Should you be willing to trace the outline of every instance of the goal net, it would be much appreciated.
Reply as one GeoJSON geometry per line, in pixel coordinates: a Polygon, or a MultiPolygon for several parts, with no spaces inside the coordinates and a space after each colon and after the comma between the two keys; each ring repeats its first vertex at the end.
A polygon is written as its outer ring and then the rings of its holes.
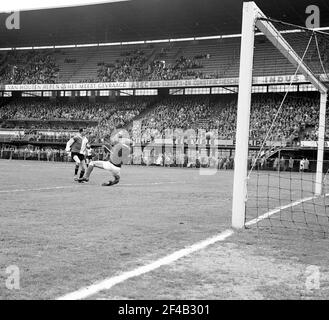
{"type": "Polygon", "coordinates": [[[327,88],[329,65],[329,34],[323,31],[312,30],[269,18],[252,2],[246,2],[244,6],[242,38],[241,42],[240,79],[238,105],[232,220],[233,227],[238,228],[246,227],[270,230],[284,229],[314,233],[329,234],[329,177],[328,173],[329,163],[325,154],[327,88]],[[281,83],[270,84],[276,81],[281,83]]]}

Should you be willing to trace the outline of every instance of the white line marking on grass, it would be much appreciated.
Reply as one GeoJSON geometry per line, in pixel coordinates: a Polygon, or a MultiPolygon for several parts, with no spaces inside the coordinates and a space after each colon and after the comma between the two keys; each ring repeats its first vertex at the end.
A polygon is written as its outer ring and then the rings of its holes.
{"type": "Polygon", "coordinates": [[[120,184],[116,185],[119,187],[120,186],[147,186],[160,185],[171,184],[186,183],[182,181],[183,182],[159,182],[139,184],[120,184]]]}
{"type": "MultiPolygon", "coordinates": [[[[217,235],[183,249],[182,249],[149,264],[121,274],[104,280],[89,286],[57,298],[57,300],[79,300],[87,298],[102,291],[107,290],[120,283],[122,283],[129,279],[134,278],[155,270],[163,266],[168,265],[178,260],[191,254],[206,248],[211,245],[225,240],[234,234],[233,229],[228,229],[217,235]]],[[[251,220],[244,225],[250,226],[273,215],[281,210],[296,206],[304,202],[312,200],[321,197],[329,196],[329,193],[321,196],[308,197],[292,203],[270,211],[255,219],[251,220]]]]}
{"type": "Polygon", "coordinates": [[[165,265],[168,265],[176,261],[193,253],[203,249],[211,245],[224,240],[232,235],[235,232],[232,230],[226,230],[218,235],[203,241],[195,244],[186,248],[175,252],[171,254],[144,266],[135,269],[117,276],[106,279],[100,282],[90,286],[81,289],[58,298],[57,300],[78,300],[86,298],[98,293],[104,290],[108,290],[114,286],[127,280],[131,278],[137,277],[157,269],[165,265]]]}
{"type": "MultiPolygon", "coordinates": [[[[76,185],[68,186],[64,186],[50,187],[38,188],[24,189],[4,190],[0,190],[0,193],[7,193],[28,192],[39,191],[56,190],[65,189],[76,188],[80,185],[83,185],[81,184],[74,184],[76,185]]],[[[139,186],[158,185],[171,184],[175,184],[179,182],[158,182],[160,183],[156,183],[136,184],[120,184],[117,186],[139,186]]],[[[88,185],[87,183],[87,186],[96,186],[94,185],[88,185]]]]}
{"type": "Polygon", "coordinates": [[[25,189],[7,190],[1,190],[0,193],[9,193],[24,192],[41,191],[52,190],[67,189],[71,188],[75,188],[77,186],[59,186],[57,187],[51,187],[37,188],[25,189]]]}
{"type": "Polygon", "coordinates": [[[257,218],[253,219],[248,222],[245,223],[245,226],[250,226],[259,222],[285,209],[291,208],[301,204],[305,202],[313,200],[317,198],[325,197],[329,196],[329,193],[324,195],[318,196],[308,197],[294,202],[280,207],[274,209],[262,215],[257,218]]]}

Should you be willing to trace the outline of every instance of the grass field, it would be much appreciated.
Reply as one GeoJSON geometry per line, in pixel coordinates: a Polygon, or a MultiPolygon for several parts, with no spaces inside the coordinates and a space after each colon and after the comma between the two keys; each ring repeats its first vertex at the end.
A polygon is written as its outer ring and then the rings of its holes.
{"type": "MultiPolygon", "coordinates": [[[[2,170],[0,189],[1,208],[0,213],[0,299],[54,299],[87,286],[148,264],[184,248],[230,229],[233,176],[233,171],[221,171],[211,176],[200,175],[198,170],[186,169],[125,166],[122,170],[122,178],[119,185],[108,188],[100,187],[101,183],[107,180],[106,172],[95,170],[90,183],[81,185],[73,182],[73,164],[0,160],[2,170]],[[16,264],[20,270],[20,290],[8,290],[5,285],[6,279],[5,268],[16,264]]],[[[304,299],[327,298],[329,293],[328,252],[329,239],[321,237],[306,237],[297,233],[263,232],[256,228],[235,232],[228,238],[155,270],[119,283],[108,290],[91,295],[88,299],[304,299]],[[310,265],[318,267],[321,275],[320,288],[309,290],[305,285],[310,265]]]]}

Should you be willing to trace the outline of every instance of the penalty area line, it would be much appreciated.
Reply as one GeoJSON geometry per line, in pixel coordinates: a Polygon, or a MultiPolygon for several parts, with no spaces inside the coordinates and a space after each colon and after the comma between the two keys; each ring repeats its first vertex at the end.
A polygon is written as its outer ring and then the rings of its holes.
{"type": "MultiPolygon", "coordinates": [[[[125,272],[117,276],[111,277],[75,291],[62,296],[55,300],[82,300],[103,291],[111,289],[115,285],[122,283],[132,278],[138,277],[142,275],[153,271],[163,266],[169,265],[180,259],[190,255],[196,252],[204,249],[211,245],[221,242],[232,236],[235,232],[231,229],[227,229],[219,234],[173,253],[148,264],[137,268],[131,271],[125,272]]],[[[245,226],[250,226],[255,224],[260,221],[265,219],[278,212],[285,209],[296,206],[300,204],[317,198],[322,196],[314,196],[315,197],[309,197],[296,201],[292,203],[270,211],[253,220],[246,222],[245,226]]],[[[324,195],[321,197],[328,197],[329,193],[324,195]]]]}
{"type": "Polygon", "coordinates": [[[125,272],[120,275],[109,278],[89,286],[65,295],[58,298],[55,300],[79,300],[87,298],[100,292],[106,290],[108,290],[114,286],[127,280],[132,278],[137,277],[155,270],[163,266],[168,265],[176,261],[193,253],[201,250],[211,245],[224,240],[234,234],[234,230],[226,230],[218,235],[197,243],[193,245],[175,252],[160,259],[141,267],[139,267],[131,271],[125,272]]]}

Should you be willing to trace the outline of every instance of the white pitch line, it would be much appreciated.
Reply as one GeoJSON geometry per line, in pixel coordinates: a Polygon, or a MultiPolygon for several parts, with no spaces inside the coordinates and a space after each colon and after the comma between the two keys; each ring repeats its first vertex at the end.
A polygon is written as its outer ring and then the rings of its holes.
{"type": "MultiPolygon", "coordinates": [[[[69,186],[64,186],[50,187],[38,188],[24,189],[4,190],[0,190],[0,193],[8,193],[27,192],[40,191],[53,190],[68,189],[72,188],[76,188],[76,187],[81,184],[75,184],[77,185],[69,186]]],[[[159,183],[155,183],[135,184],[118,184],[118,186],[116,187],[123,186],[146,186],[151,185],[149,186],[156,185],[175,184],[180,183],[178,182],[157,182],[159,183]]],[[[91,185],[94,186],[96,185],[91,185]]]]}
{"type": "Polygon", "coordinates": [[[106,279],[100,282],[90,286],[81,289],[58,298],[57,300],[80,300],[91,296],[104,290],[108,290],[112,287],[129,279],[135,277],[137,277],[157,269],[165,265],[168,265],[178,260],[195,252],[203,249],[207,247],[220,241],[223,241],[235,232],[232,230],[226,230],[218,235],[193,245],[184,249],[177,251],[171,254],[144,266],[135,269],[117,276],[106,279]]]}
{"type": "Polygon", "coordinates": [[[184,182],[156,182],[152,183],[138,184],[118,184],[117,187],[122,186],[138,186],[159,185],[171,184],[186,183],[184,182]]]}
{"type": "Polygon", "coordinates": [[[316,199],[316,198],[325,197],[329,196],[329,193],[321,196],[316,196],[304,198],[300,200],[294,202],[287,205],[282,206],[274,209],[250,221],[245,223],[245,226],[250,226],[259,222],[273,215],[274,214],[286,209],[294,207],[303,203],[309,201],[316,199]]]}
{"type": "Polygon", "coordinates": [[[24,189],[6,190],[1,190],[0,193],[8,193],[25,192],[39,191],[54,190],[64,189],[73,188],[77,186],[59,186],[57,187],[52,187],[38,188],[24,189]]]}
{"type": "MultiPolygon", "coordinates": [[[[134,278],[155,270],[163,266],[168,265],[180,259],[200,250],[204,249],[213,244],[223,241],[234,234],[233,229],[228,229],[215,236],[181,250],[175,252],[171,254],[144,266],[135,269],[131,271],[125,272],[120,275],[108,278],[102,281],[57,298],[56,300],[79,300],[87,298],[102,291],[107,290],[120,283],[122,283],[129,279],[134,278]]],[[[320,196],[315,196],[313,197],[308,197],[292,203],[270,211],[257,218],[250,221],[245,224],[246,226],[250,226],[260,221],[265,219],[281,210],[296,206],[304,202],[312,200],[320,196]]],[[[329,193],[324,195],[324,197],[329,196],[329,193]]]]}

